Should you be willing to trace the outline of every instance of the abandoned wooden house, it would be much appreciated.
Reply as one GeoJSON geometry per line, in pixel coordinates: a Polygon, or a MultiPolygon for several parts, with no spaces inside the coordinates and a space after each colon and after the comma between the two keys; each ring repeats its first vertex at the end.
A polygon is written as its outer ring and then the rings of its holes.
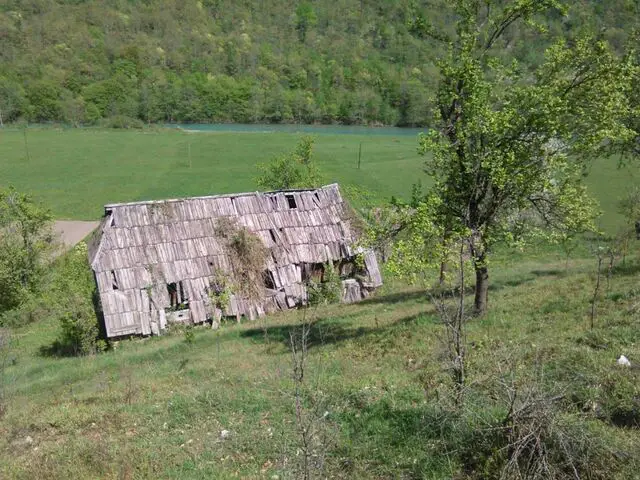
{"type": "Polygon", "coordinates": [[[267,312],[295,307],[306,302],[309,280],[322,281],[325,266],[331,261],[342,280],[342,300],[348,302],[359,301],[382,283],[375,254],[357,248],[348,209],[342,198],[337,183],[317,189],[238,194],[105,205],[104,217],[89,246],[89,258],[97,283],[107,336],[112,337],[135,334],[159,334],[171,321],[198,324],[209,320],[216,323],[223,317],[245,317],[253,319],[267,312]],[[228,239],[240,233],[251,235],[264,253],[258,276],[239,278],[233,256],[228,247],[228,239]],[[247,295],[226,286],[246,282],[248,278],[255,278],[257,295],[247,295]],[[218,301],[224,289],[226,293],[224,305],[218,301]]]}

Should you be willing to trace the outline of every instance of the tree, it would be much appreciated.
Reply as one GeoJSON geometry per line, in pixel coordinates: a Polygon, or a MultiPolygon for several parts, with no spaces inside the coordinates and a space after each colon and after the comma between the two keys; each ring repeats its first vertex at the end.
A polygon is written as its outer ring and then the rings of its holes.
{"type": "Polygon", "coordinates": [[[591,158],[609,153],[615,141],[629,139],[635,134],[624,121],[628,117],[629,107],[626,101],[635,69],[630,58],[617,59],[604,40],[588,36],[571,42],[559,41],[547,49],[544,62],[531,73],[516,62],[504,60],[505,34],[522,25],[532,25],[541,33],[545,27],[535,21],[545,13],[565,11],[558,0],[519,0],[497,4],[481,0],[456,0],[450,3],[456,18],[455,32],[452,36],[424,23],[423,16],[413,29],[446,43],[449,53],[439,61],[440,82],[436,101],[439,117],[437,127],[420,138],[420,152],[427,155],[426,171],[436,180],[432,192],[439,200],[435,215],[445,237],[468,241],[476,278],[474,308],[476,315],[487,311],[489,258],[492,246],[499,242],[525,239],[527,233],[579,231],[590,228],[595,212],[582,181],[585,165],[591,158]]]}
{"type": "Polygon", "coordinates": [[[23,113],[26,102],[24,91],[20,84],[16,82],[13,82],[0,76],[0,127],[6,122],[11,122],[18,119],[23,113]]]}
{"type": "Polygon", "coordinates": [[[261,164],[257,166],[261,173],[257,180],[258,187],[269,190],[281,190],[303,188],[314,188],[319,186],[321,182],[320,176],[316,166],[313,160],[313,150],[314,138],[310,136],[304,136],[300,140],[294,151],[288,154],[274,158],[267,164],[261,164]]]}
{"type": "Polygon", "coordinates": [[[13,187],[6,190],[0,190],[0,293],[0,313],[18,306],[27,299],[29,295],[38,292],[43,282],[44,275],[54,244],[51,229],[51,223],[52,217],[49,211],[34,201],[31,197],[18,193],[13,187]]]}
{"type": "Polygon", "coordinates": [[[298,33],[299,39],[301,43],[304,43],[306,39],[306,35],[310,28],[316,25],[317,19],[313,6],[309,2],[303,1],[298,6],[296,9],[296,23],[295,27],[298,33]]]}

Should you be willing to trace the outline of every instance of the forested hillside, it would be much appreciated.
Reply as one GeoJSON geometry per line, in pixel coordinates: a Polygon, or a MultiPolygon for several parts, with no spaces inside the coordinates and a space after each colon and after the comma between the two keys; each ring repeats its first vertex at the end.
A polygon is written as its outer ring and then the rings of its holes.
{"type": "MultiPolygon", "coordinates": [[[[129,121],[158,122],[282,122],[411,125],[429,125],[432,117],[430,98],[436,81],[433,60],[445,51],[442,43],[414,35],[411,29],[416,20],[432,22],[446,30],[452,19],[448,16],[446,2],[439,0],[322,0],[295,2],[280,0],[88,0],[0,0],[0,112],[4,123],[21,120],[32,122],[60,121],[75,125],[129,121]]],[[[637,0],[582,0],[573,3],[567,17],[546,18],[549,39],[559,36],[571,37],[585,28],[593,28],[621,50],[638,12],[637,0]]],[[[516,29],[506,36],[506,52],[527,65],[538,62],[544,45],[526,41],[516,29]]]]}

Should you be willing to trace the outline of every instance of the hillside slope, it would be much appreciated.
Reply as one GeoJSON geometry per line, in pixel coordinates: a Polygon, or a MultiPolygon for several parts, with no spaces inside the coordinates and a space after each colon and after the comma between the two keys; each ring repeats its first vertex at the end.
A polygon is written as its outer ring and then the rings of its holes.
{"type": "MultiPolygon", "coordinates": [[[[218,0],[99,1],[95,0],[4,0],[0,5],[0,109],[4,123],[23,119],[33,122],[60,121],[76,124],[91,124],[108,117],[121,116],[137,118],[145,122],[281,122],[414,125],[428,125],[431,120],[430,97],[437,78],[432,60],[443,52],[443,46],[433,41],[415,38],[409,30],[410,19],[418,12],[445,29],[452,23],[443,0],[352,0],[287,2],[283,0],[238,1],[218,0]]],[[[621,47],[639,8],[634,0],[580,0],[573,3],[569,16],[543,19],[549,24],[549,36],[571,36],[585,27],[599,29],[617,47],[621,47]]],[[[508,36],[507,53],[529,64],[539,62],[544,44],[528,41],[525,32],[513,31],[508,36]]]]}

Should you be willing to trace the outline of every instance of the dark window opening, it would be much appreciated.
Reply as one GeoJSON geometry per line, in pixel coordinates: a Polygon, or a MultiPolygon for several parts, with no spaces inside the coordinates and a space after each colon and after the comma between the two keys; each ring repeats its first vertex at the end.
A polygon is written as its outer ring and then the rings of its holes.
{"type": "Polygon", "coordinates": [[[119,284],[114,270],[111,271],[112,281],[112,289],[115,290],[119,290],[119,284]]]}
{"type": "Polygon", "coordinates": [[[263,280],[265,288],[274,290],[277,289],[275,281],[273,274],[270,270],[267,270],[263,272],[263,280]]]}
{"type": "Polygon", "coordinates": [[[167,284],[167,288],[169,296],[171,309],[172,308],[177,308],[179,302],[178,301],[178,292],[177,285],[174,281],[174,283],[171,283],[167,284]]]}
{"type": "Polygon", "coordinates": [[[187,301],[185,294],[183,283],[184,282],[180,281],[178,283],[180,297],[181,303],[186,303],[187,301]]]}
{"type": "Polygon", "coordinates": [[[288,203],[288,207],[291,209],[296,209],[297,207],[296,201],[294,195],[292,194],[287,194],[286,196],[285,194],[288,203]]]}
{"type": "Polygon", "coordinates": [[[167,283],[167,290],[169,297],[169,304],[171,305],[164,310],[170,311],[185,310],[189,309],[189,301],[187,295],[185,295],[185,291],[184,286],[182,281],[167,283]]]}

